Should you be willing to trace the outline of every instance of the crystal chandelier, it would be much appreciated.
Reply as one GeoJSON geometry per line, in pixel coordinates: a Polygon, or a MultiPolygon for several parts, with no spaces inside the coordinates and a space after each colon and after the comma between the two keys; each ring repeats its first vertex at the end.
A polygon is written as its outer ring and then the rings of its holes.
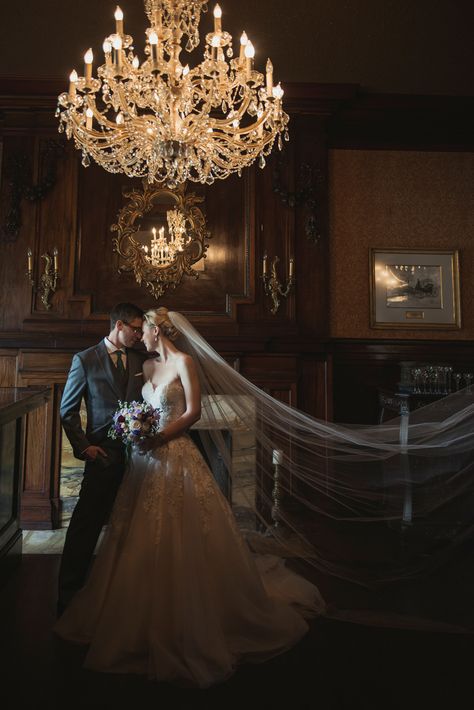
{"type": "Polygon", "coordinates": [[[168,210],[166,214],[167,218],[169,233],[169,239],[165,237],[165,232],[164,227],[160,227],[159,232],[159,238],[156,234],[157,230],[153,226],[152,231],[153,237],[149,246],[143,245],[146,260],[154,267],[166,267],[173,263],[176,259],[179,252],[183,252],[189,240],[186,236],[185,216],[178,210],[168,210]]]}
{"type": "Polygon", "coordinates": [[[69,91],[60,95],[58,105],[59,126],[82,152],[82,164],[88,167],[91,158],[111,173],[124,173],[130,177],[146,177],[149,182],[162,182],[171,188],[187,180],[210,184],[250,165],[259,157],[259,166],[263,167],[276,139],[281,150],[281,135],[288,139],[287,126],[289,118],[282,108],[283,89],[273,84],[273,65],[267,60],[265,76],[253,68],[254,47],[243,32],[238,55],[233,59],[232,36],[222,29],[222,13],[218,4],[214,9],[214,29],[205,38],[204,60],[193,69],[180,58],[183,48],[189,52],[199,45],[198,27],[201,13],[207,10],[207,0],[144,0],[149,26],[146,30],[145,59],[141,64],[133,46],[133,38],[124,33],[123,13],[118,6],[115,12],[116,32],[105,39],[103,46],[105,62],[97,68],[97,78],[93,77],[93,55],[91,50],[86,51],[84,75],[80,78],[74,70],[70,76],[69,91]]]}

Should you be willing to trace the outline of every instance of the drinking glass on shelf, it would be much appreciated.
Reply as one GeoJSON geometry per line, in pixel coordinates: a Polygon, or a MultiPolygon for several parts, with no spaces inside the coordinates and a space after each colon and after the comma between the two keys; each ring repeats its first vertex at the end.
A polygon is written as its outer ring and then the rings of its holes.
{"type": "Polygon", "coordinates": [[[448,384],[448,370],[449,368],[445,366],[441,366],[443,367],[440,367],[441,379],[441,392],[443,395],[447,395],[449,391],[448,384]]]}
{"type": "Polygon", "coordinates": [[[429,390],[428,384],[429,380],[429,374],[427,370],[427,368],[422,368],[421,371],[422,393],[426,394],[429,390]]]}
{"type": "Polygon", "coordinates": [[[420,381],[421,369],[419,368],[413,368],[412,370],[413,386],[413,393],[418,395],[421,391],[420,386],[420,381]]]}
{"type": "Polygon", "coordinates": [[[452,393],[452,382],[453,368],[452,366],[448,366],[444,369],[446,369],[447,381],[447,387],[448,393],[452,393]]]}

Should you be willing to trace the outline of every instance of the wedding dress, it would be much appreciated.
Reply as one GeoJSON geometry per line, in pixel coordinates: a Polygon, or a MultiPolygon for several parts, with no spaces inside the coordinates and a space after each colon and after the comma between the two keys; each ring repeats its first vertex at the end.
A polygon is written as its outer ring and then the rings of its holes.
{"type": "MultiPolygon", "coordinates": [[[[284,651],[296,643],[309,630],[305,618],[324,613],[325,603],[314,585],[286,568],[282,560],[274,555],[253,555],[238,529],[231,510],[200,453],[186,433],[145,455],[133,454],[115,503],[110,523],[88,581],[56,624],[57,635],[74,642],[90,644],[85,663],[86,668],[106,672],[145,674],[154,679],[204,687],[227,679],[241,660],[261,661],[284,651]]],[[[143,398],[161,411],[160,427],[164,427],[182,414],[185,408],[184,390],[179,379],[155,387],[148,381],[143,388],[143,398]]]]}

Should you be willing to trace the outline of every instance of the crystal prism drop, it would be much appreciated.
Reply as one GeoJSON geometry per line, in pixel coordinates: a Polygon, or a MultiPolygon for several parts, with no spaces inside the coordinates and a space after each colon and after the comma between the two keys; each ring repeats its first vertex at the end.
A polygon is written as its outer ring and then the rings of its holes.
{"type": "Polygon", "coordinates": [[[83,151],[82,160],[82,165],[85,167],[89,167],[90,165],[90,161],[89,157],[86,152],[85,154],[83,151]]]}

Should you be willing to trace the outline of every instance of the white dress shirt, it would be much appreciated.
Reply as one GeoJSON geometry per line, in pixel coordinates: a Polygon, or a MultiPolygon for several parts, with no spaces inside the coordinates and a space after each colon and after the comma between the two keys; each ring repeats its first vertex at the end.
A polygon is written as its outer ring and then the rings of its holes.
{"type": "Polygon", "coordinates": [[[115,367],[117,367],[118,358],[116,354],[117,350],[121,349],[122,355],[122,360],[125,370],[127,366],[127,358],[125,346],[124,348],[117,348],[106,336],[104,342],[111,360],[115,367]]]}

